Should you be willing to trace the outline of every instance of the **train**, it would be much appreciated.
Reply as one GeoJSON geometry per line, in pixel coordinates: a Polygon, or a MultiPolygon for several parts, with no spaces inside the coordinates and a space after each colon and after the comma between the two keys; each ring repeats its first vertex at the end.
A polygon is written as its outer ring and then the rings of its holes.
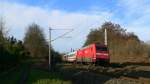
{"type": "Polygon", "coordinates": [[[100,64],[109,63],[110,59],[108,46],[104,45],[96,44],[98,43],[94,43],[92,44],[77,50],[69,53],[64,56],[66,62],[79,63],[87,63],[100,64]]]}

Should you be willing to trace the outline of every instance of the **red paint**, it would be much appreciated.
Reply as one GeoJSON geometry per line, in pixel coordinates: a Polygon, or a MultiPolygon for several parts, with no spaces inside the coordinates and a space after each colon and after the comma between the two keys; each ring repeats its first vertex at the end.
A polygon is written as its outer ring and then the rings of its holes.
{"type": "Polygon", "coordinates": [[[107,50],[101,50],[101,48],[104,49],[102,48],[106,49],[105,48],[107,49],[107,46],[103,45],[92,44],[88,46],[81,49],[77,50],[76,58],[79,59],[77,58],[82,59],[81,63],[83,60],[84,58],[88,58],[92,59],[92,62],[96,62],[96,60],[109,60],[110,59],[109,55],[109,51],[107,50]],[[97,46],[99,49],[100,50],[97,50],[97,46]]]}
{"type": "Polygon", "coordinates": [[[73,63],[73,61],[82,62],[86,62],[85,59],[85,58],[88,59],[93,60],[89,62],[93,62],[105,60],[109,60],[110,59],[109,52],[109,51],[107,47],[108,46],[96,44],[92,44],[90,45],[85,47],[78,50],[74,53],[76,55],[72,56],[70,55],[73,53],[69,53],[67,59],[68,61],[72,61],[73,63]]]}

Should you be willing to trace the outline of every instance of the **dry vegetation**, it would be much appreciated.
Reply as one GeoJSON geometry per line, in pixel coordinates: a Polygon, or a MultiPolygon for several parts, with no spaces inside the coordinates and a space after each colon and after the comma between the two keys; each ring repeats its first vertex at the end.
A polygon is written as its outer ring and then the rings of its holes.
{"type": "Polygon", "coordinates": [[[108,46],[110,50],[110,54],[111,60],[109,61],[113,62],[117,62],[121,63],[128,62],[140,62],[144,63],[143,62],[147,63],[150,62],[150,49],[149,45],[146,44],[137,37],[139,36],[137,36],[132,32],[126,32],[126,30],[122,28],[119,24],[115,24],[110,22],[107,22],[105,23],[100,27],[96,29],[91,30],[91,31],[87,37],[87,39],[84,45],[85,46],[92,43],[99,43],[103,44],[104,42],[104,30],[106,27],[108,34],[108,46]]]}

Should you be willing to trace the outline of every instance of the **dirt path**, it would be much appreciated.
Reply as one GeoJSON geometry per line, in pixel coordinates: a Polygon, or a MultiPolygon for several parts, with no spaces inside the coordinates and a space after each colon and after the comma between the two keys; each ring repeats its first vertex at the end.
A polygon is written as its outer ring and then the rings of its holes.
{"type": "Polygon", "coordinates": [[[21,73],[20,80],[19,78],[18,84],[26,84],[26,80],[27,81],[30,70],[30,66],[28,65],[27,65],[22,69],[21,73]]]}

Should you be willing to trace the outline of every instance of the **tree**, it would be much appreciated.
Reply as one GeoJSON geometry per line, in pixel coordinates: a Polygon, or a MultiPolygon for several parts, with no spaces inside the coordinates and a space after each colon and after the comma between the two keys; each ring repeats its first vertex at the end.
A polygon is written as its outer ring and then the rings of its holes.
{"type": "Polygon", "coordinates": [[[0,72],[2,70],[3,71],[11,67],[14,67],[14,65],[19,64],[19,60],[21,60],[17,57],[22,55],[17,54],[20,52],[17,50],[16,49],[16,47],[18,47],[17,43],[16,45],[17,41],[13,36],[10,40],[7,36],[6,38],[6,29],[5,24],[2,18],[0,18],[0,72]],[[15,49],[16,51],[14,51],[15,49]]]}
{"type": "Polygon", "coordinates": [[[2,17],[1,19],[0,17],[0,71],[4,71],[11,68],[12,67],[17,66],[15,65],[21,64],[22,60],[24,61],[27,57],[27,53],[25,49],[22,41],[18,40],[14,37],[13,36],[9,37],[6,36],[6,29],[5,24],[2,17]]]}
{"type": "Polygon", "coordinates": [[[5,26],[5,24],[3,18],[1,16],[0,21],[0,46],[3,46],[4,44],[5,38],[4,37],[5,33],[4,29],[6,29],[5,26]]]}
{"type": "Polygon", "coordinates": [[[34,24],[31,24],[28,28],[24,38],[24,43],[25,47],[29,52],[31,57],[43,57],[48,56],[48,43],[47,43],[42,30],[40,26],[36,24],[32,23],[34,24]]]}
{"type": "Polygon", "coordinates": [[[143,48],[141,44],[141,41],[139,39],[134,33],[130,32],[126,32],[126,29],[120,28],[122,27],[118,24],[115,24],[111,22],[105,22],[102,26],[96,29],[92,29],[88,35],[86,40],[83,46],[85,46],[93,43],[97,43],[104,44],[104,29],[107,29],[108,35],[107,34],[108,38],[108,47],[109,47],[111,51],[110,53],[112,58],[114,57],[122,59],[120,58],[128,58],[137,56],[141,56],[143,53],[143,48]]]}
{"type": "Polygon", "coordinates": [[[28,58],[28,54],[27,56],[28,53],[25,49],[22,41],[20,40],[18,40],[12,36],[12,37],[7,38],[7,43],[8,41],[7,45],[7,49],[10,54],[20,62],[23,60],[26,60],[24,59],[28,58]]]}
{"type": "MultiPolygon", "coordinates": [[[[3,60],[7,57],[4,57],[8,55],[6,55],[7,53],[7,52],[5,48],[5,39],[4,35],[5,31],[4,33],[5,26],[2,16],[0,19],[0,60],[1,64],[4,64],[3,62],[6,60],[3,60]]],[[[1,65],[1,66],[2,66],[3,65],[1,65]]]]}

